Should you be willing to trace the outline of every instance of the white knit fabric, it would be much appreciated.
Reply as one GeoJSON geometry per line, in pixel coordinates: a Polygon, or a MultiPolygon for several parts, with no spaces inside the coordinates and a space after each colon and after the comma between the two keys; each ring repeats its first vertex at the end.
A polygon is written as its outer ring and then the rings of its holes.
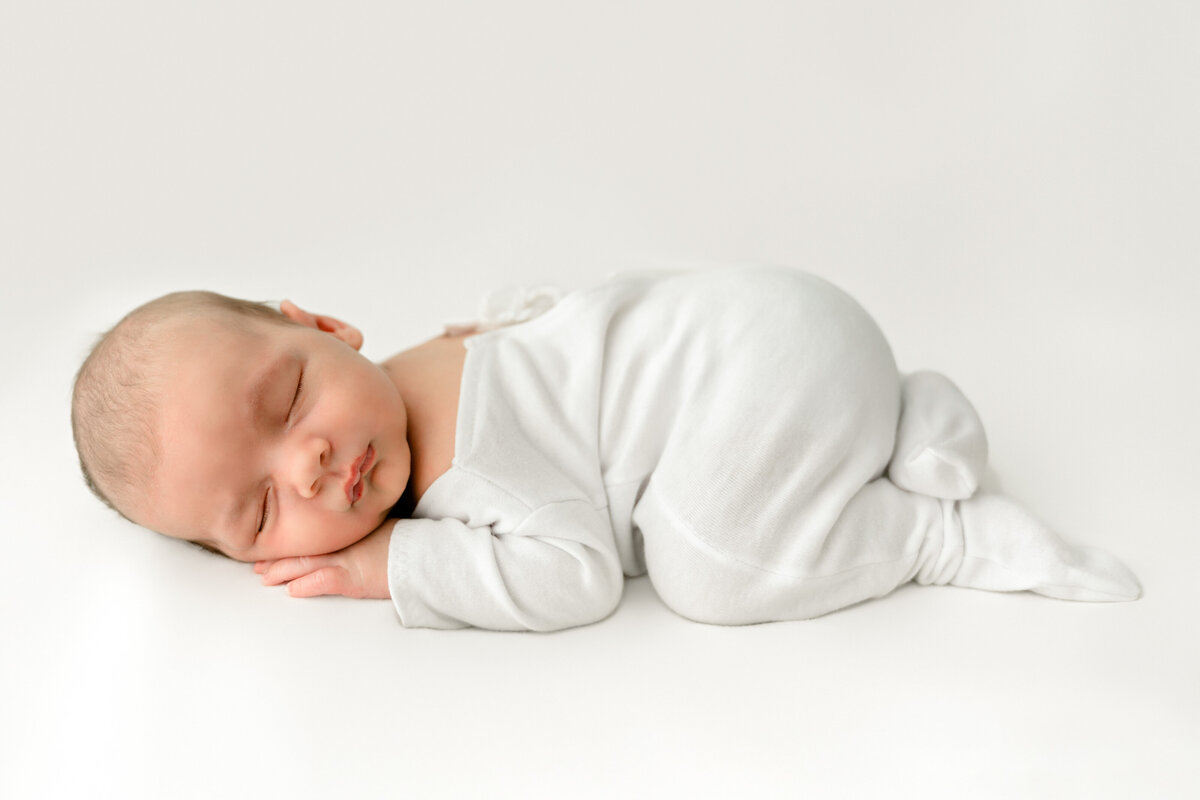
{"type": "Polygon", "coordinates": [[[562,291],[555,286],[544,285],[532,287],[511,286],[493,290],[481,298],[478,306],[476,319],[468,322],[449,322],[444,325],[445,333],[449,335],[477,332],[484,332],[530,320],[553,307],[562,297],[562,291]]]}
{"type": "Polygon", "coordinates": [[[982,423],[975,409],[954,383],[944,376],[932,371],[922,371],[908,376],[903,380],[901,414],[895,451],[888,472],[889,478],[899,487],[910,491],[946,499],[964,499],[970,497],[978,487],[987,463],[988,443],[982,423]]]}
{"type": "Polygon", "coordinates": [[[611,613],[621,595],[624,576],[646,573],[668,606],[689,619],[726,624],[809,618],[887,593],[908,580],[1006,590],[1029,589],[1060,598],[1099,600],[1133,599],[1141,592],[1133,575],[1109,554],[1071,547],[1006,498],[971,496],[986,461],[986,438],[969,401],[944,377],[923,372],[902,381],[882,333],[856,301],[818,277],[783,268],[730,268],[617,277],[596,288],[571,294],[532,319],[468,338],[452,466],[424,494],[411,520],[398,521],[389,544],[389,585],[400,620],[407,626],[548,630],[593,622],[611,613]]]}

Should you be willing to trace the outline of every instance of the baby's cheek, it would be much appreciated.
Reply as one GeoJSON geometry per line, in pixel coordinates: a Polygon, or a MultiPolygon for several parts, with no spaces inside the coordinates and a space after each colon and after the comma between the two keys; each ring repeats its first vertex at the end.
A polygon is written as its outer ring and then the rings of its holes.
{"type": "Polygon", "coordinates": [[[395,471],[390,461],[383,461],[374,468],[370,477],[370,488],[375,496],[371,501],[377,501],[392,493],[392,484],[396,481],[395,471]]]}
{"type": "Polygon", "coordinates": [[[322,511],[321,513],[308,515],[302,524],[292,531],[291,547],[296,550],[303,550],[305,554],[315,555],[333,552],[343,548],[344,531],[347,521],[344,514],[322,511]]]}
{"type": "Polygon", "coordinates": [[[358,509],[329,514],[322,521],[320,529],[314,532],[312,541],[324,552],[334,552],[340,550],[361,539],[366,534],[360,532],[365,524],[358,509]]]}

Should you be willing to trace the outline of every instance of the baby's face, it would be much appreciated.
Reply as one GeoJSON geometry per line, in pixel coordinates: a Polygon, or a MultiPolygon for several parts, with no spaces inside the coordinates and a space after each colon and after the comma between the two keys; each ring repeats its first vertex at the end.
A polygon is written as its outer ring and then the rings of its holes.
{"type": "Polygon", "coordinates": [[[244,331],[219,315],[184,325],[172,339],[159,421],[162,455],[143,508],[135,509],[135,520],[169,536],[201,542],[243,561],[328,553],[350,545],[377,528],[404,491],[411,468],[402,395],[385,372],[332,334],[299,325],[284,326],[253,320],[244,331]]]}

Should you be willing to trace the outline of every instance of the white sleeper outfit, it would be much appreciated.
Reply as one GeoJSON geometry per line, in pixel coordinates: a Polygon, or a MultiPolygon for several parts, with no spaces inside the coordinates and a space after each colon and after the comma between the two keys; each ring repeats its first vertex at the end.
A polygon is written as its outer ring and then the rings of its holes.
{"type": "Polygon", "coordinates": [[[389,543],[389,587],[404,626],[549,630],[590,623],[611,614],[621,596],[624,576],[647,574],[664,602],[682,616],[709,623],[738,624],[809,618],[888,593],[907,581],[1023,591],[1079,600],[1129,600],[1141,594],[1136,578],[1119,561],[1103,551],[1069,546],[1007,498],[975,492],[986,461],[986,439],[973,407],[949,380],[930,371],[900,378],[886,339],[855,300],[819,278],[792,269],[753,267],[619,276],[598,287],[569,294],[539,317],[467,338],[452,467],[427,489],[410,519],[398,520],[389,543]]]}

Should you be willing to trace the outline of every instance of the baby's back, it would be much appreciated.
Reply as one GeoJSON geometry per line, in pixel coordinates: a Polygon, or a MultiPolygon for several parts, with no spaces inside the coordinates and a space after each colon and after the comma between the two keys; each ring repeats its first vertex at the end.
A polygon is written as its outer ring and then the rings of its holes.
{"type": "Polygon", "coordinates": [[[860,460],[863,473],[881,472],[890,456],[898,411],[898,378],[889,348],[875,324],[853,299],[819,278],[790,269],[754,267],[621,276],[593,289],[569,295],[555,309],[532,322],[480,337],[468,345],[479,357],[468,369],[467,379],[481,382],[459,411],[470,418],[459,426],[469,440],[487,441],[482,425],[517,432],[513,441],[475,454],[494,454],[494,472],[528,479],[531,506],[581,489],[593,504],[607,506],[624,572],[633,575],[645,572],[643,536],[653,536],[655,525],[681,524],[725,547],[727,536],[745,537],[748,526],[766,534],[786,523],[794,530],[794,509],[821,486],[823,470],[833,461],[860,460]]]}

